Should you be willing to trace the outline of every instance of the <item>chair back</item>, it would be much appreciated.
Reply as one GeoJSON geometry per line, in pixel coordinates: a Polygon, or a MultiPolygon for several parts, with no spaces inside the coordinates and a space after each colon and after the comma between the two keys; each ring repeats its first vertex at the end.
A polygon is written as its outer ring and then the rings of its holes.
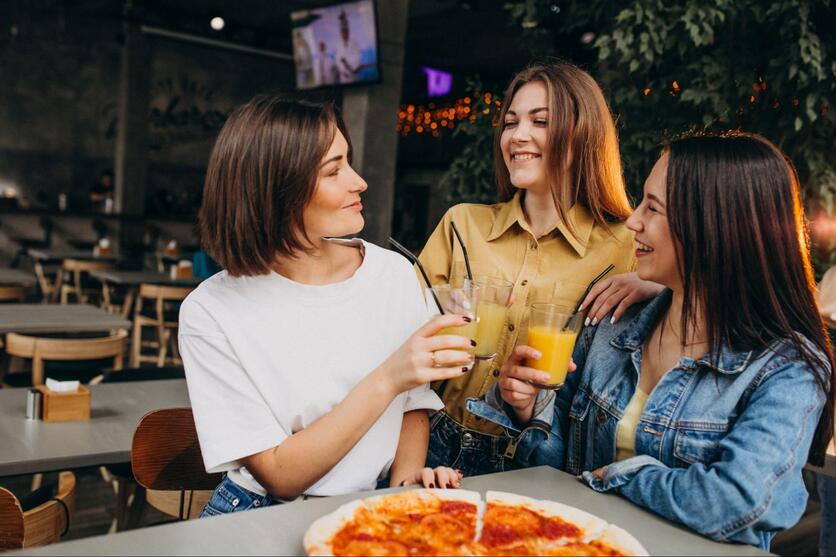
{"type": "Polygon", "coordinates": [[[191,408],[174,408],[153,411],[145,415],[138,424],[134,432],[131,455],[131,463],[134,476],[139,484],[147,489],[177,491],[212,490],[221,482],[222,474],[208,474],[205,469],[191,408]]]}
{"type": "Polygon", "coordinates": [[[0,302],[21,302],[25,300],[27,293],[27,287],[20,285],[9,285],[5,286],[0,286],[0,302]]]}
{"type": "Polygon", "coordinates": [[[7,490],[0,488],[0,551],[25,547],[41,546],[57,542],[66,533],[75,510],[76,479],[72,472],[60,472],[56,496],[24,513],[17,498],[7,490]]]}
{"type": "Polygon", "coordinates": [[[121,329],[109,337],[88,339],[60,339],[29,336],[16,333],[8,333],[6,339],[6,350],[9,355],[19,357],[32,359],[32,385],[41,385],[44,381],[44,361],[77,361],[113,358],[113,369],[117,370],[123,368],[123,357],[127,336],[127,331],[121,329]]]}
{"type": "Polygon", "coordinates": [[[87,272],[95,270],[110,270],[114,268],[114,263],[111,261],[83,260],[69,259],[65,259],[62,266],[64,270],[74,273],[78,273],[87,272]]]}
{"type": "Polygon", "coordinates": [[[82,282],[82,277],[84,273],[95,270],[110,270],[115,267],[115,263],[111,261],[65,259],[62,265],[62,269],[60,275],[62,279],[60,290],[61,303],[66,304],[69,300],[69,294],[73,294],[78,302],[83,303],[87,302],[87,294],[97,292],[99,288],[84,290],[82,282]],[[71,284],[66,284],[62,281],[68,272],[72,278],[71,284]]]}

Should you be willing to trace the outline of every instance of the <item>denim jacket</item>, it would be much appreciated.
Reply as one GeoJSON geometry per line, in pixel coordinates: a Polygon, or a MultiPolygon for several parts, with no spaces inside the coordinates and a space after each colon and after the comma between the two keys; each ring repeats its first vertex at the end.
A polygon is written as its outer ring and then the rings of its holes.
{"type": "Polygon", "coordinates": [[[506,453],[519,466],[549,465],[580,475],[597,492],[614,491],[669,520],[679,522],[715,540],[743,542],[767,549],[775,533],[796,523],[805,509],[807,494],[801,474],[826,397],[795,348],[783,341],[775,342],[762,351],[738,352],[723,348],[718,358],[682,359],[664,375],[650,394],[637,426],[634,457],[616,462],[616,427],[635,390],[641,370],[642,347],[672,300],[669,289],[644,305],[634,307],[615,325],[606,321],[582,331],[572,356],[579,370],[570,374],[559,393],[541,391],[533,419],[521,432],[511,408],[501,400],[497,386],[480,399],[468,399],[468,411],[505,427],[512,440],[506,453]],[[602,479],[595,478],[591,471],[607,466],[602,479]]]}

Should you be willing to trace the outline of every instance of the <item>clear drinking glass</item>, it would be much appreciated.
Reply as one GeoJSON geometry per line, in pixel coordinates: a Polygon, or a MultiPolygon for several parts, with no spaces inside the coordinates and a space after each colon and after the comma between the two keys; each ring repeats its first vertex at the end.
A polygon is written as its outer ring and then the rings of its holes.
{"type": "Polygon", "coordinates": [[[531,305],[528,329],[528,338],[527,345],[541,352],[541,358],[537,360],[531,360],[527,362],[528,366],[548,373],[550,377],[549,383],[544,384],[532,383],[536,386],[545,389],[558,389],[563,385],[568,369],[577,336],[582,328],[582,313],[572,314],[573,308],[549,303],[536,303],[531,305]]]}
{"type": "MultiPolygon", "coordinates": [[[[477,311],[480,289],[477,285],[468,281],[458,288],[449,284],[433,285],[432,289],[439,301],[445,313],[470,317],[471,321],[461,326],[444,328],[435,335],[459,335],[476,342],[478,321],[477,311]]],[[[470,356],[469,362],[461,362],[464,367],[472,367],[475,360],[475,348],[471,346],[465,350],[470,356]]]]}
{"type": "Polygon", "coordinates": [[[479,298],[477,308],[478,323],[476,337],[476,358],[481,359],[491,359],[495,358],[499,348],[499,344],[505,329],[513,286],[512,282],[498,277],[476,276],[473,281],[479,288],[479,298]]]}

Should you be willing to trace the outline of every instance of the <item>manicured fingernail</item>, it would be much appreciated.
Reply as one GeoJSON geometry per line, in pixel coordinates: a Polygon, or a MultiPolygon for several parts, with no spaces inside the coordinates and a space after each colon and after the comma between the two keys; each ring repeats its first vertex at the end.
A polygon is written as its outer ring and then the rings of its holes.
{"type": "Polygon", "coordinates": [[[477,344],[475,340],[470,340],[470,342],[473,347],[477,346],[477,344]]]}
{"type": "Polygon", "coordinates": [[[473,320],[470,317],[466,316],[462,316],[462,319],[466,322],[470,323],[473,320]]]}
{"type": "Polygon", "coordinates": [[[617,321],[616,320],[614,315],[612,318],[611,316],[610,323],[613,324],[617,321]]]}
{"type": "Polygon", "coordinates": [[[584,322],[584,325],[587,326],[590,324],[590,319],[591,318],[587,317],[584,322]]]}
{"type": "Polygon", "coordinates": [[[434,483],[430,483],[429,486],[429,488],[435,488],[435,484],[434,483]]]}
{"type": "Polygon", "coordinates": [[[597,316],[595,319],[594,317],[591,323],[593,326],[597,325],[598,321],[597,316]]]}
{"type": "Polygon", "coordinates": [[[462,368],[462,373],[467,373],[469,370],[469,368],[465,366],[465,367],[462,368]]]}
{"type": "Polygon", "coordinates": [[[578,309],[578,311],[583,311],[584,307],[584,304],[581,304],[578,309]]]}
{"type": "Polygon", "coordinates": [[[542,384],[547,384],[551,381],[551,376],[548,374],[543,373],[537,375],[538,381],[542,384]]]}

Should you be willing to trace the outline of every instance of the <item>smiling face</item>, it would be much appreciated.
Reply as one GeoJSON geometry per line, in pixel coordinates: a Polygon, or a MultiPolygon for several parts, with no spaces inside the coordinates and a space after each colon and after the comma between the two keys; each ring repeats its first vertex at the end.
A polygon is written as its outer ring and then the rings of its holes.
{"type": "Polygon", "coordinates": [[[640,204],[626,222],[628,228],[635,233],[636,255],[638,263],[637,274],[641,279],[656,282],[673,289],[681,289],[682,284],[674,241],[670,229],[665,202],[666,198],[666,180],[669,156],[666,152],[656,163],[644,185],[644,195],[640,204]]]}
{"type": "Polygon", "coordinates": [[[337,129],[333,142],[321,162],[315,191],[311,200],[302,213],[305,232],[312,239],[326,237],[339,237],[358,233],[363,229],[364,221],[360,196],[368,187],[365,181],[353,170],[348,161],[348,144],[342,133],[337,129]]]}
{"type": "Polygon", "coordinates": [[[503,127],[500,139],[500,146],[504,162],[509,172],[511,184],[517,188],[529,190],[540,193],[548,191],[550,187],[545,157],[548,150],[549,141],[548,128],[548,92],[546,86],[540,81],[532,81],[519,88],[512,100],[503,122],[503,127]]]}

